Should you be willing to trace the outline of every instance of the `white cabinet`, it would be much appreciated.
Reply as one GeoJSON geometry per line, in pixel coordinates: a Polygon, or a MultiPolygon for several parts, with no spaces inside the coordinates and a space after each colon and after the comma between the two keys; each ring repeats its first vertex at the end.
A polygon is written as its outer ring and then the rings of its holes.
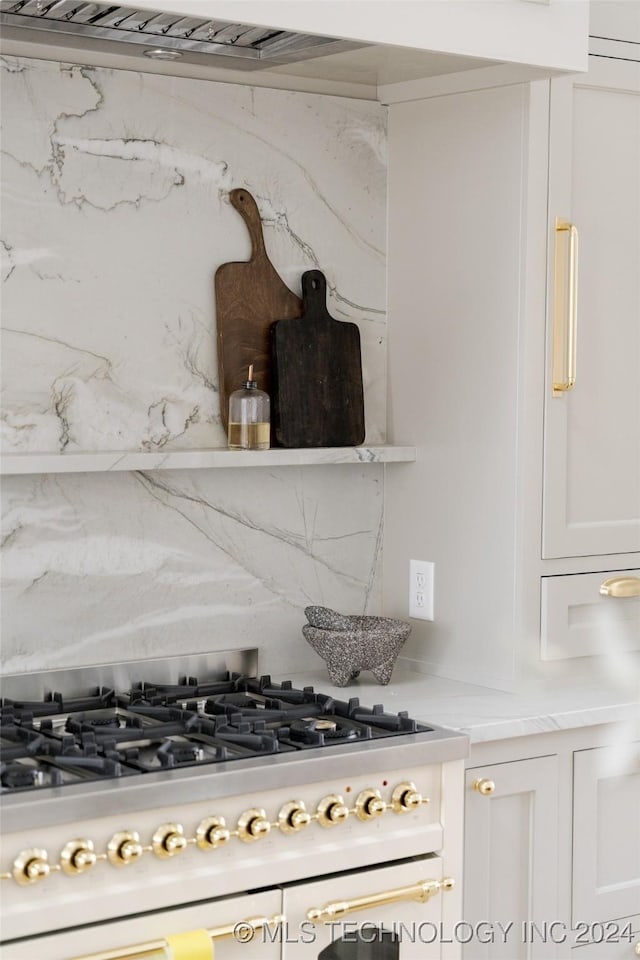
{"type": "Polygon", "coordinates": [[[410,439],[417,447],[416,467],[390,475],[386,485],[384,574],[385,606],[390,615],[403,616],[409,558],[435,562],[435,621],[427,624],[416,621],[403,654],[425,672],[497,686],[510,686],[515,675],[534,668],[547,675],[570,657],[573,669],[597,677],[604,655],[625,655],[640,648],[640,617],[636,598],[601,597],[599,585],[616,574],[631,578],[640,566],[640,117],[640,62],[622,58],[618,43],[609,43],[607,57],[592,57],[588,75],[460,93],[390,106],[389,427],[393,443],[410,439]],[[574,389],[553,397],[552,378],[555,288],[558,292],[558,338],[571,331],[567,230],[558,237],[559,278],[555,278],[555,219],[578,224],[577,373],[574,389]]]}
{"type": "Polygon", "coordinates": [[[476,940],[465,949],[464,956],[477,960],[497,959],[514,960],[553,956],[548,944],[526,943],[526,925],[532,921],[541,925],[545,920],[558,916],[556,862],[549,852],[556,850],[558,834],[558,757],[546,756],[468,769],[466,773],[465,820],[464,920],[480,931],[482,923],[492,923],[495,934],[491,941],[483,943],[476,940]]]}
{"type": "Polygon", "coordinates": [[[483,923],[490,926],[494,935],[484,941],[477,935],[462,954],[469,960],[533,960],[546,956],[550,960],[632,960],[640,920],[640,742],[626,739],[632,730],[602,727],[560,732],[473,746],[466,771],[464,888],[463,921],[480,933],[483,923]]]}
{"type": "Polygon", "coordinates": [[[640,742],[577,751],[574,756],[574,817],[573,826],[574,848],[573,908],[574,923],[582,920],[599,921],[634,915],[640,912],[640,742]]]}
{"type": "MultiPolygon", "coordinates": [[[[570,333],[572,318],[561,287],[571,282],[563,261],[570,256],[567,230],[553,231],[555,217],[575,225],[580,234],[575,252],[577,274],[576,353],[576,383],[569,392],[553,391],[554,357],[548,357],[545,396],[543,538],[543,558],[606,555],[640,550],[640,53],[636,61],[592,58],[587,76],[551,81],[549,210],[551,215],[550,245],[557,245],[559,276],[553,276],[554,263],[550,263],[548,349],[554,353],[554,332],[560,340],[570,333]],[[554,308],[554,294],[563,301],[554,308]]],[[[559,342],[556,352],[557,365],[562,367],[562,347],[559,342]]]]}

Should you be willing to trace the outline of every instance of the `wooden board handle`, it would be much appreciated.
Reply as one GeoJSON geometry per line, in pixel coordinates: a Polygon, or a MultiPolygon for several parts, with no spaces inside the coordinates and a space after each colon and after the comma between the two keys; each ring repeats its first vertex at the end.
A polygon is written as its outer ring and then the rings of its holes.
{"type": "Polygon", "coordinates": [[[250,259],[254,261],[258,257],[267,259],[263,233],[261,219],[255,199],[248,191],[242,188],[235,188],[229,192],[229,198],[232,205],[241,215],[248,229],[252,244],[252,254],[250,259]]]}
{"type": "Polygon", "coordinates": [[[303,298],[306,308],[311,307],[314,312],[319,308],[321,312],[325,312],[327,296],[327,288],[325,275],[319,270],[310,270],[304,272],[301,279],[303,298]]]}

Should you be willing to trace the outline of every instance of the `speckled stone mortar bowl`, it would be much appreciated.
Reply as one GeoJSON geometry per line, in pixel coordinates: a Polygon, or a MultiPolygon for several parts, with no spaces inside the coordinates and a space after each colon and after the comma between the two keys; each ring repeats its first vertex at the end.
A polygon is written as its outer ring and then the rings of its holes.
{"type": "Polygon", "coordinates": [[[312,648],[326,661],[330,681],[336,686],[343,687],[358,677],[361,670],[370,670],[381,684],[389,684],[396,659],[411,630],[411,625],[401,620],[372,616],[344,616],[326,607],[311,606],[304,609],[308,622],[302,629],[303,635],[312,648]]]}

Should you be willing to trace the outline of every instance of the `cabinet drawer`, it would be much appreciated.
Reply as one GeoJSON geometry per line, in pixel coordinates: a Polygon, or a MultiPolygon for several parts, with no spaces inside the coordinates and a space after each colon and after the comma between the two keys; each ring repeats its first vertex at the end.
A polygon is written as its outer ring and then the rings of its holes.
{"type": "Polygon", "coordinates": [[[640,650],[640,597],[614,597],[600,595],[600,588],[603,582],[613,577],[640,577],[640,569],[633,569],[541,578],[541,659],[549,661],[640,650]]]}

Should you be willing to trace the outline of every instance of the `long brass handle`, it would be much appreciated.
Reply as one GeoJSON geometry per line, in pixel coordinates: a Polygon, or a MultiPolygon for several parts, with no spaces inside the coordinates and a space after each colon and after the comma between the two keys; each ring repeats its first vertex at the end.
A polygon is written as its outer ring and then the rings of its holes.
{"type": "MultiPolygon", "coordinates": [[[[251,918],[230,924],[211,928],[205,931],[213,941],[234,938],[241,933],[247,933],[246,937],[239,935],[239,940],[247,942],[253,939],[255,932],[266,927],[276,927],[284,923],[284,916],[278,914],[270,918],[264,916],[251,918]]],[[[156,940],[84,955],[72,959],[74,960],[142,960],[147,957],[152,957],[167,949],[167,940],[163,938],[156,940]]]]}
{"type": "Polygon", "coordinates": [[[441,881],[435,880],[426,880],[413,885],[393,889],[345,901],[336,901],[319,908],[311,908],[306,911],[306,919],[313,923],[328,922],[344,916],[349,913],[364,909],[387,905],[408,900],[426,902],[442,890],[451,890],[456,882],[450,878],[446,878],[441,881]]]}
{"type": "Polygon", "coordinates": [[[578,291],[578,231],[575,225],[556,217],[555,272],[553,334],[553,363],[552,370],[553,396],[561,396],[574,387],[576,380],[577,309],[578,291]],[[566,270],[559,240],[560,233],[569,233],[568,270],[566,270]]]}
{"type": "Polygon", "coordinates": [[[640,577],[630,576],[624,577],[616,577],[605,580],[601,585],[599,591],[601,595],[616,598],[640,597],[640,577]]]}
{"type": "Polygon", "coordinates": [[[635,945],[634,951],[637,956],[640,957],[640,939],[635,945]]]}

